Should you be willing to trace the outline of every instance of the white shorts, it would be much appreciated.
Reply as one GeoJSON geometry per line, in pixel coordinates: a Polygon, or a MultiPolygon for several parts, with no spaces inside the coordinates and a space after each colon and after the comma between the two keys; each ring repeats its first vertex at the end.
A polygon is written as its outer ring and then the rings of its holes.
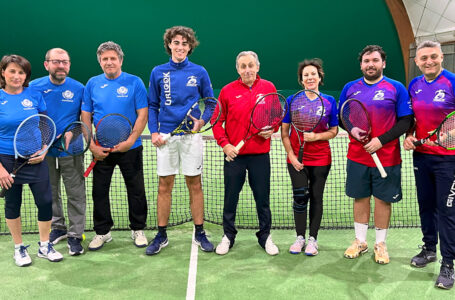
{"type": "Polygon", "coordinates": [[[157,172],[158,176],[166,176],[178,174],[181,166],[181,173],[186,176],[196,176],[202,174],[203,150],[203,140],[201,134],[186,134],[188,135],[174,136],[169,139],[166,144],[158,148],[157,149],[157,172]]]}

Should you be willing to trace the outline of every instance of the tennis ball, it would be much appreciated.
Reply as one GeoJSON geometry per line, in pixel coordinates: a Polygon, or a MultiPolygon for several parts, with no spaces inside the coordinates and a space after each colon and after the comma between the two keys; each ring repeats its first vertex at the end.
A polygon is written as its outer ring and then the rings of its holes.
{"type": "Polygon", "coordinates": [[[82,241],[85,241],[86,237],[85,234],[82,234],[82,241]]]}

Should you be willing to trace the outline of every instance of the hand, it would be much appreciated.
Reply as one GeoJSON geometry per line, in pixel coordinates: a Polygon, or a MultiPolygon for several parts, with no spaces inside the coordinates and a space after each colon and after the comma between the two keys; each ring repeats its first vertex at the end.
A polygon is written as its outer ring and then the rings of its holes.
{"type": "Polygon", "coordinates": [[[95,159],[99,161],[103,161],[109,154],[111,150],[110,148],[106,148],[99,146],[94,143],[93,142],[90,146],[90,150],[95,158],[95,159]]]}
{"type": "Polygon", "coordinates": [[[190,115],[190,117],[193,121],[193,125],[194,124],[192,129],[191,130],[191,131],[196,132],[198,132],[205,124],[204,120],[201,120],[197,119],[190,115]]]}
{"type": "Polygon", "coordinates": [[[112,148],[111,152],[127,152],[133,146],[134,142],[132,143],[129,139],[125,141],[120,143],[112,148]]]}
{"type": "Polygon", "coordinates": [[[377,151],[378,150],[383,146],[379,139],[376,137],[375,137],[368,143],[364,146],[364,149],[371,154],[377,151]]]}
{"type": "Polygon", "coordinates": [[[300,172],[304,167],[303,163],[301,163],[299,162],[297,157],[296,156],[293,152],[289,152],[288,155],[288,157],[295,170],[300,172]]]}
{"type": "Polygon", "coordinates": [[[356,127],[354,127],[351,131],[352,136],[361,142],[365,142],[368,138],[368,133],[364,130],[360,128],[356,127]]]}
{"type": "Polygon", "coordinates": [[[269,129],[269,130],[259,132],[258,135],[264,138],[265,139],[269,139],[273,134],[273,129],[269,129]]]}
{"type": "Polygon", "coordinates": [[[161,146],[166,144],[166,141],[164,141],[161,134],[157,132],[153,133],[151,135],[152,144],[156,147],[161,147],[161,146]]]}
{"type": "Polygon", "coordinates": [[[47,148],[47,145],[43,145],[43,148],[40,150],[36,152],[32,155],[33,157],[28,160],[28,164],[37,164],[41,163],[44,159],[47,153],[47,151],[46,151],[40,155],[37,154],[39,154],[46,146],[47,148]],[[39,156],[33,156],[36,155],[37,155],[39,156]]]}
{"type": "Polygon", "coordinates": [[[228,162],[233,161],[236,156],[237,158],[238,152],[237,150],[232,144],[228,144],[223,147],[223,151],[226,155],[226,159],[228,162]]]}
{"type": "Polygon", "coordinates": [[[316,141],[318,140],[317,135],[316,133],[312,132],[304,132],[303,137],[304,135],[304,141],[307,142],[311,142],[316,141]]]}
{"type": "Polygon", "coordinates": [[[12,184],[14,183],[14,179],[11,176],[1,164],[0,165],[0,186],[7,189],[11,188],[12,184]]]}
{"type": "Polygon", "coordinates": [[[73,132],[69,131],[65,133],[64,137],[65,145],[65,149],[68,149],[69,147],[69,145],[72,140],[73,136],[73,132]]]}
{"type": "Polygon", "coordinates": [[[410,135],[408,135],[405,139],[403,143],[403,145],[404,149],[408,151],[411,150],[415,150],[416,148],[413,142],[417,141],[417,140],[414,136],[410,135]]]}

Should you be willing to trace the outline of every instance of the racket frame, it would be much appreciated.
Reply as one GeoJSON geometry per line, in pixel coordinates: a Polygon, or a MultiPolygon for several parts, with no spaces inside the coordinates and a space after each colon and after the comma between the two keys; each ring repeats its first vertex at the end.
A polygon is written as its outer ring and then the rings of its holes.
{"type": "MultiPolygon", "coordinates": [[[[421,146],[433,136],[436,135],[436,137],[435,144],[447,150],[455,150],[455,147],[445,147],[440,141],[440,132],[445,123],[449,120],[455,115],[455,110],[447,115],[437,128],[430,133],[427,137],[413,142],[414,146],[421,146]]],[[[449,132],[448,134],[452,136],[453,135],[449,132]]]]}

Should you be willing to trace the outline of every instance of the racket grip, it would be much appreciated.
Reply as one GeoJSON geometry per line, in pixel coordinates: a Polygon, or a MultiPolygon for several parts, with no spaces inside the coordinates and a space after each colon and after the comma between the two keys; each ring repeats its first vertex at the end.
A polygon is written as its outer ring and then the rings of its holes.
{"type": "Polygon", "coordinates": [[[161,134],[163,142],[164,141],[166,141],[170,139],[171,135],[170,133],[166,134],[161,134]]]}
{"type": "MultiPolygon", "coordinates": [[[[235,147],[235,149],[238,151],[236,152],[240,151],[240,150],[243,146],[245,142],[243,140],[239,142],[235,147]]],[[[229,162],[230,160],[229,161],[227,156],[225,159],[225,160],[229,162]]]]}
{"type": "Polygon", "coordinates": [[[378,157],[376,153],[372,153],[371,155],[380,173],[382,178],[386,178],[387,176],[387,174],[384,168],[383,167],[381,162],[378,157]]]}
{"type": "Polygon", "coordinates": [[[414,141],[413,144],[415,146],[419,146],[423,145],[426,141],[425,139],[421,139],[421,140],[414,141]]]}
{"type": "Polygon", "coordinates": [[[303,157],[303,147],[300,147],[298,155],[298,160],[301,164],[302,163],[303,157]]]}
{"type": "MultiPolygon", "coordinates": [[[[6,188],[2,188],[0,192],[0,198],[4,198],[7,191],[7,190],[6,188]]],[[[13,178],[16,176],[14,175],[16,174],[12,173],[9,175],[13,178]]]]}
{"type": "Polygon", "coordinates": [[[86,170],[84,174],[84,177],[88,177],[94,167],[96,163],[96,159],[94,159],[86,170]]]}

